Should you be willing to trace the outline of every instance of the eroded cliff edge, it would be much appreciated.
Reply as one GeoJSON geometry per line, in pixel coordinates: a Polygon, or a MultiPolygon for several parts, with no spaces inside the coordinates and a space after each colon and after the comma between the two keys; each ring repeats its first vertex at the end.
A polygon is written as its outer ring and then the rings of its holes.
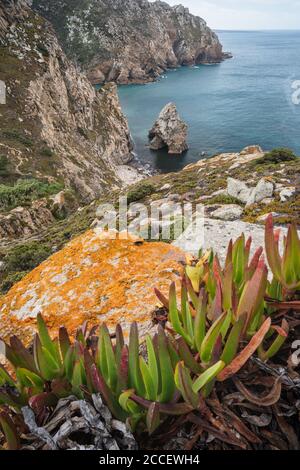
{"type": "Polygon", "coordinates": [[[207,25],[203,19],[190,14],[189,10],[181,5],[171,7],[167,3],[159,1],[151,3],[146,0],[73,0],[33,0],[33,7],[51,21],[54,26],[67,54],[79,64],[88,71],[88,76],[93,83],[99,83],[105,81],[115,81],[120,84],[133,83],[142,83],[154,80],[166,69],[183,65],[192,65],[204,63],[219,63],[224,57],[221,44],[217,36],[207,25]]]}
{"type": "Polygon", "coordinates": [[[96,92],[87,79],[65,55],[50,24],[30,8],[31,0],[0,0],[0,79],[6,83],[7,91],[7,105],[1,105],[0,120],[0,153],[5,165],[5,172],[0,175],[0,184],[12,184],[21,179],[34,178],[52,183],[56,182],[75,192],[80,201],[89,202],[108,188],[122,186],[119,170],[119,166],[128,163],[132,157],[132,145],[127,121],[122,113],[115,84],[106,84],[100,92],[96,92]]]}

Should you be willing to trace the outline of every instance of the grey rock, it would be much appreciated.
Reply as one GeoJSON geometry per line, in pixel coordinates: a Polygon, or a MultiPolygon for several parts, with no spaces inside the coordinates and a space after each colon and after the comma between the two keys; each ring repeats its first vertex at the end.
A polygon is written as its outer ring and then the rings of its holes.
{"type": "Polygon", "coordinates": [[[262,201],[266,198],[270,198],[273,196],[274,192],[274,183],[271,182],[263,178],[259,182],[254,190],[252,190],[251,194],[245,206],[249,206],[253,204],[258,203],[262,201]]]}
{"type": "Polygon", "coordinates": [[[181,196],[178,194],[171,194],[168,196],[168,200],[171,201],[176,202],[180,202],[181,200],[181,196]]]}
{"type": "MultiPolygon", "coordinates": [[[[226,258],[227,251],[230,240],[236,240],[243,232],[247,238],[251,236],[253,241],[252,243],[251,254],[253,254],[258,247],[264,246],[265,232],[264,226],[256,224],[252,224],[241,221],[224,221],[208,218],[199,218],[196,226],[195,223],[190,224],[187,229],[173,244],[187,252],[197,256],[200,248],[204,249],[213,249],[215,253],[217,253],[223,263],[226,258]]],[[[287,233],[287,229],[282,227],[281,234],[281,240],[287,233]]]]}
{"type": "Polygon", "coordinates": [[[258,154],[262,154],[263,152],[262,148],[258,145],[251,145],[253,146],[248,146],[243,149],[240,153],[240,155],[258,154]]]}
{"type": "Polygon", "coordinates": [[[210,212],[210,217],[226,221],[230,221],[239,220],[244,212],[242,207],[237,205],[224,205],[219,208],[211,213],[210,212]]]}
{"type": "Polygon", "coordinates": [[[260,180],[255,188],[248,187],[246,183],[242,181],[232,178],[228,178],[228,182],[227,191],[229,195],[239,200],[247,206],[260,202],[267,198],[272,198],[275,188],[273,183],[269,181],[264,178],[260,180]]]}
{"type": "Polygon", "coordinates": [[[242,203],[247,204],[248,201],[251,195],[251,190],[244,182],[230,177],[228,180],[227,191],[228,195],[233,197],[241,201],[242,203]]]}
{"type": "Polygon", "coordinates": [[[179,155],[188,150],[187,138],[188,128],[187,124],[181,119],[177,111],[176,105],[173,103],[169,103],[161,111],[157,120],[149,133],[150,145],[150,149],[157,150],[167,147],[169,154],[177,154],[179,155]]]}
{"type": "Polygon", "coordinates": [[[280,191],[280,198],[281,202],[285,202],[292,198],[296,191],[296,189],[295,187],[291,187],[289,188],[285,188],[280,191]]]}
{"type": "Polygon", "coordinates": [[[169,191],[167,190],[171,189],[171,184],[167,184],[169,183],[166,184],[160,188],[160,190],[161,192],[165,191],[169,191]]]}
{"type": "Polygon", "coordinates": [[[258,217],[257,220],[259,222],[265,222],[269,216],[271,213],[273,217],[273,219],[275,219],[284,215],[285,214],[281,214],[274,212],[271,212],[264,214],[258,217]]]}

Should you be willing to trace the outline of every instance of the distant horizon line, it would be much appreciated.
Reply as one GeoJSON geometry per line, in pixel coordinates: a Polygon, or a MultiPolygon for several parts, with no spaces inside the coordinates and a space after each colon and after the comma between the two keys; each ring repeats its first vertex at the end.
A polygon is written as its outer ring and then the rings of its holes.
{"type": "Polygon", "coordinates": [[[253,29],[240,29],[234,28],[230,29],[218,28],[213,28],[212,27],[213,31],[226,32],[277,32],[275,31],[284,32],[300,32],[300,29],[275,28],[253,29]]]}

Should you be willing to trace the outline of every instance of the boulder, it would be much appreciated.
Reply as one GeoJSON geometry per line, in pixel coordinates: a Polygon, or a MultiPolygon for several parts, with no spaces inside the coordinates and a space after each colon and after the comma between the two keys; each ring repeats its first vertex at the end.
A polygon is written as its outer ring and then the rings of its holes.
{"type": "Polygon", "coordinates": [[[142,335],[149,331],[152,325],[151,315],[158,303],[154,293],[154,287],[159,288],[167,295],[170,283],[179,279],[182,272],[182,264],[185,260],[185,255],[180,249],[164,243],[148,243],[133,237],[111,239],[111,233],[91,230],[71,241],[63,250],[54,254],[17,284],[4,296],[0,298],[0,323],[1,337],[7,340],[12,334],[22,338],[29,345],[36,328],[36,315],[41,312],[49,328],[52,336],[56,335],[59,327],[64,324],[73,335],[81,324],[88,320],[90,327],[105,322],[112,331],[119,321],[128,335],[130,323],[137,320],[142,335]]]}
{"type": "Polygon", "coordinates": [[[293,197],[296,191],[296,188],[294,187],[286,187],[288,188],[283,188],[280,192],[280,198],[281,202],[285,202],[289,200],[289,199],[293,197]]]}
{"type": "Polygon", "coordinates": [[[251,193],[251,189],[244,182],[230,177],[229,179],[228,177],[227,187],[227,191],[228,195],[235,198],[239,200],[243,203],[246,204],[250,197],[251,193]]]}
{"type": "Polygon", "coordinates": [[[228,205],[224,205],[220,207],[216,210],[210,213],[210,217],[226,221],[232,221],[239,220],[244,212],[242,207],[238,205],[230,204],[228,205]]]}
{"type": "Polygon", "coordinates": [[[248,187],[246,183],[242,181],[232,178],[228,178],[227,191],[228,195],[233,197],[239,200],[247,206],[267,200],[273,196],[275,187],[274,183],[265,178],[263,178],[260,180],[255,188],[248,187]]]}
{"type": "Polygon", "coordinates": [[[258,145],[251,145],[253,146],[248,146],[243,149],[240,153],[240,155],[246,155],[259,154],[263,153],[263,152],[262,148],[258,145]]]}
{"type": "Polygon", "coordinates": [[[150,149],[157,150],[168,147],[168,154],[181,154],[188,150],[187,138],[188,130],[188,125],[180,118],[175,104],[169,103],[164,107],[149,134],[150,144],[150,149]]]}
{"type": "Polygon", "coordinates": [[[258,183],[255,189],[253,189],[249,198],[246,205],[249,206],[253,204],[258,203],[262,201],[267,198],[272,198],[272,197],[274,193],[275,186],[274,188],[274,183],[264,178],[263,177],[258,183]]]}

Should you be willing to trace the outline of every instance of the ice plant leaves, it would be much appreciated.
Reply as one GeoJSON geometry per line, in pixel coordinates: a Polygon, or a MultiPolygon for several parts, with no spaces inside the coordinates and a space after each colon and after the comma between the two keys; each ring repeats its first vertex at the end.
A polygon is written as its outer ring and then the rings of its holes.
{"type": "Polygon", "coordinates": [[[193,385],[192,389],[195,393],[200,391],[202,389],[217,376],[224,369],[225,365],[224,361],[220,361],[215,364],[215,365],[208,368],[205,372],[200,375],[193,385]]]}
{"type": "Polygon", "coordinates": [[[236,357],[218,376],[218,381],[224,381],[236,374],[246,363],[249,359],[256,351],[263,341],[271,326],[271,320],[269,317],[263,324],[260,329],[253,337],[249,343],[244,349],[241,353],[239,353],[236,357]]]}
{"type": "Polygon", "coordinates": [[[135,389],[138,394],[144,395],[145,389],[140,368],[139,355],[139,338],[137,324],[133,323],[131,327],[130,333],[129,348],[129,375],[131,387],[135,389]]]}
{"type": "Polygon", "coordinates": [[[8,449],[14,451],[14,450],[18,450],[20,447],[20,442],[16,427],[15,426],[12,420],[8,414],[4,412],[0,412],[0,428],[1,428],[4,435],[7,443],[8,449]]]}
{"type": "Polygon", "coordinates": [[[193,383],[190,375],[190,371],[186,368],[182,362],[179,362],[176,368],[175,375],[175,379],[176,385],[178,389],[181,393],[186,403],[195,409],[199,407],[199,398],[198,393],[193,390],[193,383]]]}
{"type": "MultiPolygon", "coordinates": [[[[149,434],[153,434],[168,416],[181,416],[199,408],[204,399],[213,391],[216,381],[222,381],[235,376],[257,350],[261,359],[265,361],[277,354],[288,336],[289,328],[287,321],[283,319],[281,326],[272,323],[273,314],[289,312],[289,316],[295,311],[299,311],[300,267],[300,242],[296,228],[292,225],[284,242],[283,258],[279,253],[279,231],[274,231],[272,218],[268,217],[266,229],[266,251],[269,263],[274,275],[272,282],[268,283],[267,267],[262,256],[262,248],[258,249],[250,261],[251,238],[246,241],[244,234],[234,243],[230,241],[224,269],[212,251],[197,261],[193,259],[181,280],[181,297],[177,299],[175,283],[170,284],[169,299],[156,289],[155,293],[168,313],[168,323],[165,331],[160,325],[155,336],[145,336],[145,347],[140,349],[138,328],[135,322],[131,327],[128,345],[126,344],[121,326],[117,324],[115,334],[110,334],[106,325],[101,325],[98,336],[96,326],[88,333],[86,324],[77,330],[75,340],[71,340],[65,328],[60,328],[58,338],[53,340],[41,315],[37,315],[38,333],[35,337],[32,352],[25,347],[18,338],[14,337],[5,345],[7,359],[14,370],[12,376],[0,365],[0,404],[9,407],[9,413],[0,412],[0,424],[10,448],[18,448],[19,444],[11,417],[29,403],[42,417],[63,397],[73,394],[82,399],[90,394],[99,393],[113,415],[118,419],[126,422],[134,429],[148,429],[149,434]]],[[[242,392],[250,402],[271,406],[280,397],[281,387],[278,380],[267,397],[257,397],[237,382],[242,392]]]]}
{"type": "Polygon", "coordinates": [[[297,230],[295,225],[291,225],[288,230],[288,234],[284,242],[284,250],[283,257],[280,256],[279,249],[279,238],[280,232],[274,231],[273,218],[271,214],[266,221],[266,228],[265,239],[267,258],[275,279],[284,287],[288,294],[294,293],[296,291],[300,288],[300,241],[297,230]]]}
{"type": "Polygon", "coordinates": [[[249,402],[263,407],[268,407],[274,405],[279,401],[281,394],[282,387],[281,383],[281,379],[280,377],[276,379],[273,387],[269,394],[265,396],[258,396],[249,391],[241,382],[237,377],[233,379],[236,386],[240,393],[242,393],[249,402]]]}
{"type": "Polygon", "coordinates": [[[248,327],[254,315],[264,300],[264,296],[266,291],[267,283],[267,278],[268,274],[267,267],[262,259],[259,263],[253,276],[246,284],[243,290],[238,307],[237,314],[237,320],[242,314],[247,313],[247,319],[245,329],[248,327]]]}

